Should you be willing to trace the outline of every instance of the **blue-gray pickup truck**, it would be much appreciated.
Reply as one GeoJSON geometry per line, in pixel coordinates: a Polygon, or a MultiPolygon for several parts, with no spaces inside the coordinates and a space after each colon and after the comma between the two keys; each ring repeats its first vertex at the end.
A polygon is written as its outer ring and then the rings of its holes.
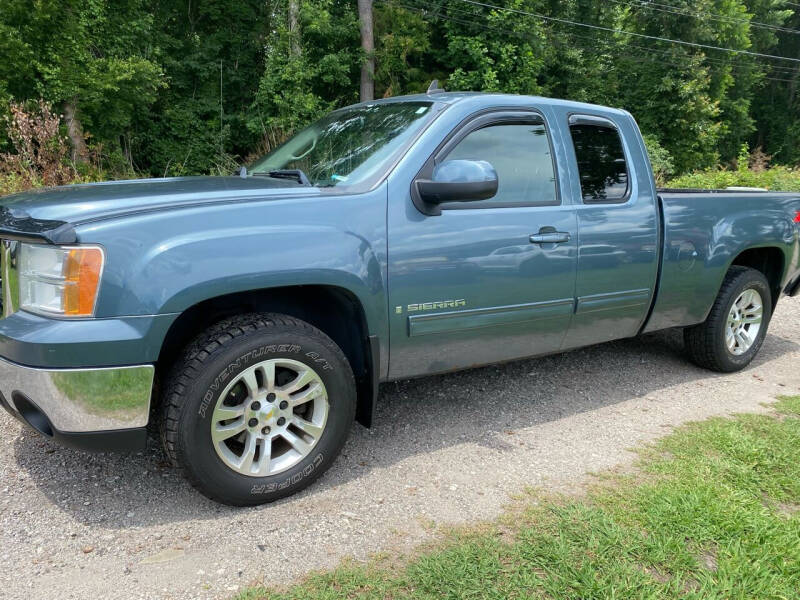
{"type": "Polygon", "coordinates": [[[2,310],[0,331],[0,404],[31,428],[62,443],[86,449],[127,450],[145,447],[148,426],[159,433],[167,455],[202,493],[221,502],[240,506],[267,502],[297,492],[321,475],[338,455],[354,420],[371,425],[379,383],[557,352],[667,328],[683,328],[687,354],[694,363],[719,372],[743,369],[760,349],[779,296],[800,292],[800,195],[753,190],[658,190],[638,126],[627,111],[552,99],[494,94],[434,92],[355,105],[332,112],[234,176],[137,180],[42,189],[0,199],[2,310]]]}

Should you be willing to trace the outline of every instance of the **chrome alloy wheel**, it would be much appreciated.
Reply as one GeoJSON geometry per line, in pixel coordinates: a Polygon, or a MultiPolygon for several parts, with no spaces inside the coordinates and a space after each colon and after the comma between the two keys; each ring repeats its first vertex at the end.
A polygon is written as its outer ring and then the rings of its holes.
{"type": "Polygon", "coordinates": [[[248,368],[229,383],[219,397],[211,418],[211,438],[217,454],[228,467],[241,474],[256,477],[273,475],[289,469],[305,458],[318,442],[325,428],[329,409],[327,393],[321,378],[310,366],[294,360],[279,358],[264,361],[248,368]]]}
{"type": "Polygon", "coordinates": [[[763,313],[763,300],[759,292],[752,288],[744,290],[733,304],[729,313],[725,333],[727,349],[734,355],[741,355],[748,351],[756,340],[762,325],[763,313]]]}

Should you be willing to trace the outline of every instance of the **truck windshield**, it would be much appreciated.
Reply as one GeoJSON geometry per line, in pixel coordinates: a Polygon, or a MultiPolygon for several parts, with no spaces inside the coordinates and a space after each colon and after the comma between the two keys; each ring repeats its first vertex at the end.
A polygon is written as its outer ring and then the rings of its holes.
{"type": "Polygon", "coordinates": [[[256,174],[267,174],[274,171],[298,169],[305,173],[312,184],[319,187],[330,187],[340,185],[357,185],[366,181],[385,168],[386,164],[420,129],[431,118],[433,102],[405,102],[401,101],[358,106],[333,112],[297,134],[267,155],[257,160],[247,171],[256,174]]]}

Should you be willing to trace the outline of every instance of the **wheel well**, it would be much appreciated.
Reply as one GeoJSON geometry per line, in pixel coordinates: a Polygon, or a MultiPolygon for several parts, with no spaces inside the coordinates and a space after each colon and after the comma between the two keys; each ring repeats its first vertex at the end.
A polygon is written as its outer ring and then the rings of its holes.
{"type": "Polygon", "coordinates": [[[351,365],[359,390],[357,417],[360,422],[368,426],[371,415],[373,372],[372,358],[368,345],[368,330],[362,306],[358,300],[351,292],[335,286],[313,285],[304,285],[258,290],[221,296],[201,302],[184,311],[171,326],[162,345],[156,369],[157,380],[162,381],[168,376],[171,367],[191,340],[212,325],[230,316],[252,312],[275,312],[295,317],[315,326],[327,335],[341,348],[351,365]]]}
{"type": "Polygon", "coordinates": [[[736,257],[731,265],[736,265],[749,267],[759,271],[766,277],[769,283],[772,296],[772,308],[774,309],[781,292],[781,279],[783,275],[784,267],[784,256],[782,251],[776,247],[765,247],[745,250],[736,257]]]}

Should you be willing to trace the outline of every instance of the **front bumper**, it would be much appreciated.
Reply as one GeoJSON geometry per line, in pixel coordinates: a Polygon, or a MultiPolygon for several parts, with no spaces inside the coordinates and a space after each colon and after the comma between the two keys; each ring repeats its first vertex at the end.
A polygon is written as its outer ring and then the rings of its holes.
{"type": "Polygon", "coordinates": [[[70,446],[93,450],[131,450],[144,447],[146,440],[146,427],[149,417],[154,375],[154,365],[143,365],[120,367],[69,369],[50,369],[26,367],[0,358],[0,404],[11,414],[37,431],[70,446]]]}

